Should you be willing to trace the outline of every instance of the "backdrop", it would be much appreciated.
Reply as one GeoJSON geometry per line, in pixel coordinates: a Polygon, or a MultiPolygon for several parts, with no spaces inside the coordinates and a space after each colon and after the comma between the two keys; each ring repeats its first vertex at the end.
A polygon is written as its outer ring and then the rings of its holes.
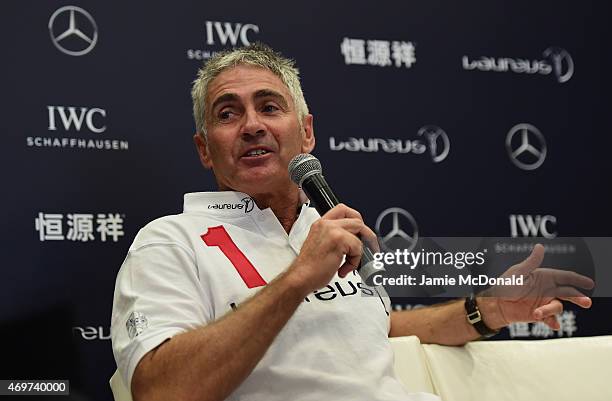
{"type": "MultiPolygon", "coordinates": [[[[501,1],[448,2],[427,0],[406,2],[339,0],[332,2],[102,2],[76,1],[4,1],[2,5],[2,141],[0,161],[4,179],[3,272],[0,313],[4,352],[1,378],[70,378],[74,399],[111,401],[107,381],[115,367],[108,336],[115,276],[139,227],[160,216],[181,212],[183,193],[216,189],[212,175],[201,167],[192,143],[193,127],[189,90],[198,68],[215,51],[260,40],[299,62],[306,99],[314,116],[317,145],[315,151],[339,197],[362,212],[368,224],[384,236],[398,226],[410,236],[610,236],[610,76],[612,68],[608,11],[605,2],[501,1]]],[[[612,334],[610,299],[598,298],[588,312],[569,307],[561,317],[562,329],[556,333],[539,324],[514,324],[496,338],[543,338],[612,334]]],[[[412,308],[432,301],[420,299],[394,299],[396,308],[412,308]]]]}

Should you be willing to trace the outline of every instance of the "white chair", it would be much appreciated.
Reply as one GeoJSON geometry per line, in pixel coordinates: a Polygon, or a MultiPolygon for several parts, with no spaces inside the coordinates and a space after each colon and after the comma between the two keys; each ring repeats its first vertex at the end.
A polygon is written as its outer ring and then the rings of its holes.
{"type": "Polygon", "coordinates": [[[532,341],[491,341],[471,342],[462,347],[451,347],[435,345],[423,345],[435,392],[445,401],[545,401],[612,401],[612,336],[595,337],[555,339],[532,341]]]}
{"type": "Polygon", "coordinates": [[[419,340],[416,336],[411,336],[407,337],[402,337],[392,338],[391,342],[394,353],[394,367],[398,378],[409,392],[419,392],[434,393],[434,388],[428,370],[428,366],[424,350],[419,340]]]}
{"type": "MultiPolygon", "coordinates": [[[[392,346],[394,351],[395,357],[394,365],[396,372],[401,372],[400,380],[405,387],[411,392],[422,392],[433,393],[433,386],[429,376],[427,364],[424,351],[417,337],[411,336],[409,337],[401,337],[392,339],[392,346]]],[[[110,380],[110,384],[115,401],[132,401],[131,394],[118,370],[116,370],[110,380]]]]}
{"type": "MultiPolygon", "coordinates": [[[[473,342],[461,347],[430,345],[421,345],[416,336],[395,338],[391,340],[395,356],[394,367],[399,379],[409,392],[424,392],[437,394],[445,401],[612,401],[612,336],[591,337],[529,341],[493,341],[473,342]]],[[[131,394],[117,370],[109,380],[115,401],[132,401],[131,394]]]]}

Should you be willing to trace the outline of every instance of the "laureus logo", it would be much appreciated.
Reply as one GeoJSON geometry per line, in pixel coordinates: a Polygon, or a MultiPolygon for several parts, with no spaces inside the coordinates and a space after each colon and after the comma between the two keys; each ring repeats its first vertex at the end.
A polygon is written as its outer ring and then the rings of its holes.
{"type": "Polygon", "coordinates": [[[243,210],[245,214],[252,211],[254,207],[254,200],[248,196],[241,199],[241,203],[220,203],[212,204],[208,205],[208,209],[221,210],[243,210]]]}
{"type": "Polygon", "coordinates": [[[549,47],[543,52],[544,56],[548,58],[552,63],[552,68],[558,82],[560,83],[564,83],[570,80],[573,75],[574,71],[574,64],[573,60],[571,56],[565,49],[557,47],[549,47]]]}
{"type": "Polygon", "coordinates": [[[462,58],[462,66],[464,70],[474,70],[486,72],[509,72],[517,74],[538,75],[548,75],[552,76],[560,83],[564,83],[570,80],[574,73],[574,63],[572,58],[568,51],[559,47],[549,47],[542,52],[542,58],[497,57],[489,56],[472,57],[465,54],[462,58]]]}
{"type": "Polygon", "coordinates": [[[250,197],[247,196],[247,197],[242,198],[241,201],[244,204],[245,208],[245,213],[248,213],[252,211],[254,207],[254,200],[250,197]]]}
{"type": "Polygon", "coordinates": [[[429,154],[433,163],[438,163],[446,159],[450,151],[450,139],[446,132],[438,126],[434,125],[425,125],[418,130],[417,135],[418,139],[367,138],[351,137],[344,139],[333,137],[329,137],[330,150],[335,151],[363,152],[370,153],[378,152],[404,154],[415,154],[413,155],[429,154]]]}

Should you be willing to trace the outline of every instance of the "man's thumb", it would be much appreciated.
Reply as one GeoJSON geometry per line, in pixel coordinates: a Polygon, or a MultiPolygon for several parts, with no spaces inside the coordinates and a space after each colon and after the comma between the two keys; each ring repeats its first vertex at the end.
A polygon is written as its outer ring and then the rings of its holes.
{"type": "Polygon", "coordinates": [[[518,265],[518,273],[524,275],[528,274],[541,265],[544,257],[545,250],[544,246],[538,243],[534,247],[530,255],[523,261],[518,265]]]}

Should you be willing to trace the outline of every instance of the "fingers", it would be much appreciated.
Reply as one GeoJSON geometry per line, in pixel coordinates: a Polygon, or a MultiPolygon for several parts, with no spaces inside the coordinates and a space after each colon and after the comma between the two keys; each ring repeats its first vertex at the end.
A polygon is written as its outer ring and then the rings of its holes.
{"type": "Polygon", "coordinates": [[[322,216],[323,219],[328,219],[332,220],[346,218],[354,218],[359,219],[363,221],[361,214],[356,210],[349,207],[342,203],[340,203],[331,209],[322,216]]]}
{"type": "Polygon", "coordinates": [[[341,279],[342,278],[346,277],[351,271],[355,270],[358,266],[352,264],[347,262],[345,262],[340,268],[338,271],[338,275],[341,279]]]}
{"type": "Polygon", "coordinates": [[[356,267],[358,266],[361,258],[363,248],[362,247],[362,243],[358,237],[350,233],[345,233],[342,242],[344,246],[341,250],[344,255],[346,255],[346,262],[356,267]]]}
{"type": "Polygon", "coordinates": [[[563,305],[558,299],[554,299],[548,303],[537,308],[533,312],[533,320],[540,321],[545,319],[549,317],[554,317],[554,316],[563,312],[563,305]]]}
{"type": "Polygon", "coordinates": [[[553,277],[556,284],[572,286],[587,289],[592,289],[595,285],[594,281],[590,278],[586,276],[580,274],[573,271],[551,269],[553,273],[553,277]]]}
{"type": "MultiPolygon", "coordinates": [[[[557,319],[557,316],[563,312],[563,306],[560,300],[554,298],[552,301],[545,305],[536,308],[533,313],[533,320],[538,321],[542,321],[552,329],[555,330],[560,330],[560,324],[557,319]]],[[[562,300],[571,302],[584,308],[589,308],[592,304],[592,300],[588,297],[582,296],[580,297],[561,297],[562,300]]]]}
{"type": "Polygon", "coordinates": [[[558,330],[560,329],[560,325],[556,317],[557,316],[549,316],[543,320],[544,323],[554,330],[558,330]]]}
{"type": "Polygon", "coordinates": [[[374,231],[370,229],[367,225],[364,225],[364,229],[360,235],[360,237],[365,243],[372,252],[377,253],[375,252],[380,252],[380,247],[378,242],[378,238],[374,231]]]}
{"type": "Polygon", "coordinates": [[[305,289],[314,290],[324,287],[336,273],[344,276],[359,266],[363,248],[361,240],[356,236],[364,230],[364,223],[359,218],[342,218],[338,219],[319,219],[311,225],[309,233],[296,260],[290,267],[290,271],[298,278],[305,289]]]}
{"type": "Polygon", "coordinates": [[[352,233],[352,234],[359,235],[363,233],[367,234],[370,229],[364,224],[362,220],[355,218],[344,218],[336,220],[328,222],[331,224],[335,224],[352,233]]]}
{"type": "Polygon", "coordinates": [[[586,309],[586,308],[590,308],[592,306],[592,302],[591,298],[588,297],[581,294],[581,296],[563,297],[558,297],[561,299],[572,303],[586,309]]]}
{"type": "Polygon", "coordinates": [[[537,321],[541,321],[554,330],[560,330],[560,325],[557,319],[557,315],[563,313],[563,305],[558,299],[554,299],[547,304],[540,307],[534,310],[533,315],[533,320],[537,321]]]}
{"type": "Polygon", "coordinates": [[[533,249],[530,255],[523,261],[518,265],[517,273],[522,274],[528,274],[535,269],[540,266],[543,260],[544,256],[544,247],[540,244],[536,244],[533,249]]]}
{"type": "Polygon", "coordinates": [[[362,243],[357,236],[349,232],[343,231],[345,232],[340,231],[341,238],[337,238],[340,240],[337,242],[343,244],[343,248],[339,250],[345,255],[345,261],[338,270],[338,274],[342,279],[350,272],[358,268],[361,259],[363,248],[362,243]]]}
{"type": "Polygon", "coordinates": [[[581,292],[574,287],[566,286],[560,286],[545,292],[545,295],[561,299],[568,298],[568,299],[577,298],[588,298],[581,292]]]}
{"type": "Polygon", "coordinates": [[[376,235],[363,221],[351,218],[349,219],[337,220],[338,224],[353,234],[357,235],[374,253],[380,251],[376,235]]]}
{"type": "Polygon", "coordinates": [[[350,240],[344,239],[340,242],[341,238],[337,238],[337,243],[343,243],[346,247],[342,251],[345,256],[345,261],[338,271],[338,275],[343,278],[350,272],[358,267],[361,259],[363,248],[362,241],[374,252],[380,251],[376,234],[365,224],[361,215],[358,211],[343,204],[338,204],[322,216],[321,220],[327,222],[324,224],[331,224],[343,229],[353,236],[350,240]]]}
{"type": "Polygon", "coordinates": [[[590,289],[594,288],[594,281],[588,277],[579,274],[571,271],[554,270],[553,277],[557,286],[549,291],[546,291],[548,296],[552,296],[575,304],[583,308],[589,308],[592,306],[592,302],[591,298],[587,296],[577,289],[575,287],[590,289]]]}
{"type": "Polygon", "coordinates": [[[379,252],[380,250],[376,234],[365,224],[361,215],[358,211],[343,204],[339,204],[322,216],[322,219],[329,220],[336,220],[338,221],[349,220],[353,222],[358,221],[362,224],[361,225],[353,224],[347,224],[345,228],[354,234],[359,236],[373,252],[379,252]]]}

